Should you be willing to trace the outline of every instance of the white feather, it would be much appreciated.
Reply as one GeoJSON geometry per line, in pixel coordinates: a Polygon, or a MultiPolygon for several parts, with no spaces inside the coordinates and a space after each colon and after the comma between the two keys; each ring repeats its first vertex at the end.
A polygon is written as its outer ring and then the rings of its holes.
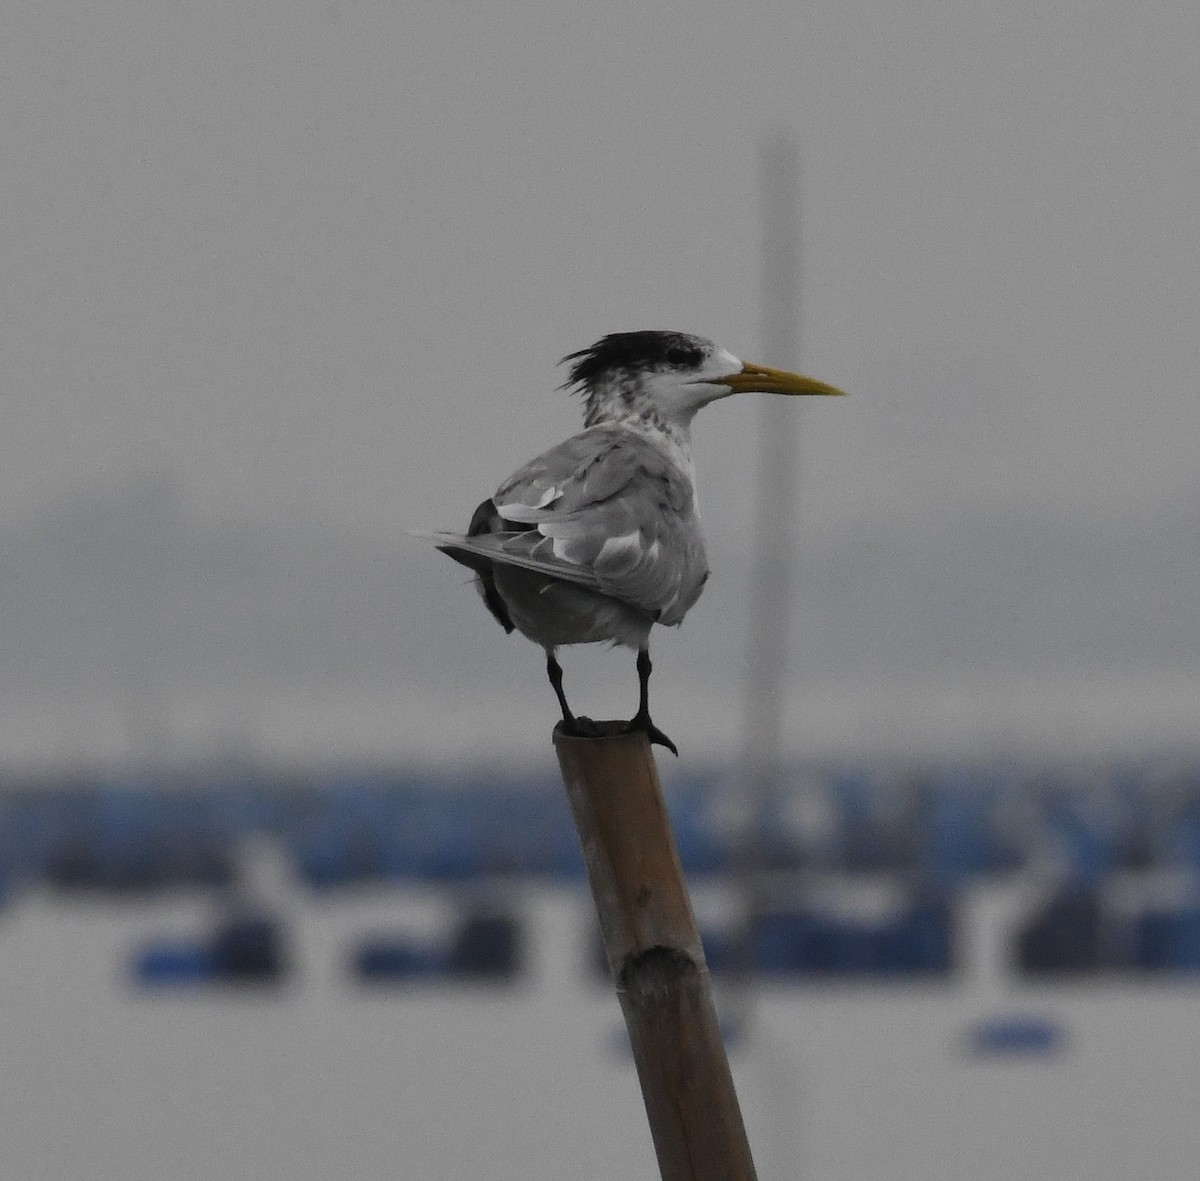
{"type": "Polygon", "coordinates": [[[497,503],[497,513],[503,518],[514,523],[533,524],[540,520],[545,515],[544,511],[560,494],[558,487],[552,486],[546,490],[535,504],[531,505],[520,502],[497,503]]]}

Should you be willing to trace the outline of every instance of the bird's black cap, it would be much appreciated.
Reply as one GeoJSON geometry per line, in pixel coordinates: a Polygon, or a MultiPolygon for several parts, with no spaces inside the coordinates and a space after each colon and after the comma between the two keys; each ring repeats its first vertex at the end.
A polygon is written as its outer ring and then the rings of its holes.
{"type": "Polygon", "coordinates": [[[576,386],[589,387],[618,372],[649,371],[662,368],[700,366],[708,350],[708,342],[688,334],[671,331],[645,330],[607,335],[589,347],[562,358],[562,364],[570,364],[569,375],[564,387],[576,386]]]}

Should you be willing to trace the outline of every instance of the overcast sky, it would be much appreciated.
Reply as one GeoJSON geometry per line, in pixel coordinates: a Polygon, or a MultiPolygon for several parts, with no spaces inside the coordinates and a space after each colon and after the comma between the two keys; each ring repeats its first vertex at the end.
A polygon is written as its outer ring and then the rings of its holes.
{"type": "MultiPolygon", "coordinates": [[[[1190,3],[821,3],[703,4],[207,2],[13,3],[0,20],[1,455],[0,524],[12,528],[145,474],[167,474],[200,520],[320,524],[400,546],[407,527],[457,527],[515,464],[577,428],[579,407],[558,391],[557,358],[611,330],[667,326],[712,336],[740,355],[760,360],[758,155],[764,139],[784,128],[800,146],[804,183],[802,367],[853,395],[797,414],[804,461],[796,544],[891,522],[910,530],[997,510],[1150,527],[1158,514],[1200,505],[1200,331],[1200,9],[1190,3]]],[[[728,563],[741,561],[751,510],[754,401],[732,399],[701,415],[695,437],[704,515],[728,563]]],[[[542,694],[538,654],[501,646],[499,632],[479,652],[526,690],[542,694]]],[[[415,547],[411,558],[444,586],[461,582],[443,558],[415,547]]],[[[462,621],[440,639],[455,644],[492,623],[465,600],[462,621]]],[[[728,591],[706,626],[744,627],[728,591]]]]}

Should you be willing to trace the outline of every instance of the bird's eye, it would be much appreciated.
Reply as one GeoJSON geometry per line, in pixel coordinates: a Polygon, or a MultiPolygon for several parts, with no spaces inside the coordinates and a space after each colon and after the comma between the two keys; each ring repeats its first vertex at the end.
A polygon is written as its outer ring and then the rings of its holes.
{"type": "Polygon", "coordinates": [[[671,365],[678,366],[684,366],[693,363],[693,358],[689,350],[679,346],[669,347],[666,353],[666,359],[671,365]]]}

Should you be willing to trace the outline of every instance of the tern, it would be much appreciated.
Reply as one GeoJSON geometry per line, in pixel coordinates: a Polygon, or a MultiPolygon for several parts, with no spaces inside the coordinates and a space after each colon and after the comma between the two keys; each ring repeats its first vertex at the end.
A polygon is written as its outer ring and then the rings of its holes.
{"type": "Polygon", "coordinates": [[[670,330],[614,333],[563,359],[569,375],[562,387],[582,394],[585,430],[546,451],[513,473],[476,510],[465,533],[418,533],[474,572],[483,602],[507,633],[517,630],[545,650],[547,671],[568,734],[591,737],[600,732],[592,721],[573,715],[565,696],[556,649],[565,645],[605,642],[637,650],[640,706],[626,727],[677,753],[676,745],[651,721],[648,697],[651,663],[648,644],[653,625],[678,626],[699,597],[709,574],[697,510],[690,433],[693,417],[706,404],[739,392],[764,392],[785,395],[842,395],[842,390],[802,375],[745,362],[707,339],[670,330]]]}

